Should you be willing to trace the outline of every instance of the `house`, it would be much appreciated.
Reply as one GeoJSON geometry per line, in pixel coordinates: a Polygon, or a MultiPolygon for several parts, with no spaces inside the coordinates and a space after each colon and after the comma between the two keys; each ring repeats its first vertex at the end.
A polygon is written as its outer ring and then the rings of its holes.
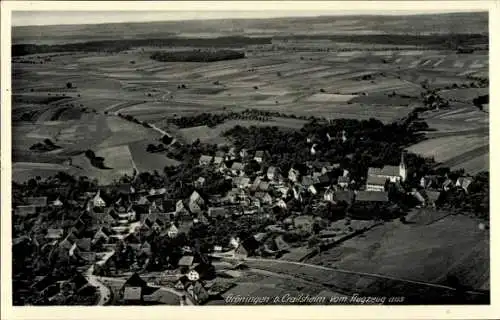
{"type": "Polygon", "coordinates": [[[321,169],[322,174],[328,174],[332,172],[336,169],[338,169],[340,168],[340,164],[336,163],[337,164],[328,164],[324,165],[321,169]]]}
{"type": "Polygon", "coordinates": [[[262,177],[257,176],[250,187],[251,190],[254,191],[258,190],[260,184],[262,180],[262,177]]]}
{"type": "Polygon", "coordinates": [[[228,161],[234,160],[236,157],[236,151],[235,147],[231,147],[228,151],[228,152],[225,157],[225,160],[228,161]]]}
{"type": "Polygon", "coordinates": [[[438,177],[435,175],[427,175],[429,176],[425,176],[421,177],[420,182],[420,186],[423,188],[427,189],[432,188],[436,188],[438,185],[438,177]]]}
{"type": "Polygon", "coordinates": [[[332,187],[328,187],[325,191],[323,195],[324,202],[325,201],[334,203],[335,201],[335,189],[332,187]]]}
{"type": "Polygon", "coordinates": [[[269,193],[267,192],[258,192],[254,194],[257,199],[259,199],[260,203],[263,204],[269,205],[272,204],[273,200],[273,199],[269,193]]]}
{"type": "Polygon", "coordinates": [[[368,175],[366,183],[366,191],[381,191],[381,192],[385,191],[385,186],[387,182],[388,178],[387,177],[371,175],[368,175]]]}
{"type": "Polygon", "coordinates": [[[316,195],[318,192],[315,186],[314,185],[310,185],[307,190],[313,195],[316,195]]]}
{"type": "Polygon", "coordinates": [[[242,160],[246,160],[249,155],[248,152],[248,150],[244,148],[242,149],[241,149],[239,153],[240,157],[242,160]]]}
{"type": "Polygon", "coordinates": [[[47,197],[26,197],[25,199],[26,205],[31,205],[37,207],[43,207],[47,206],[47,197]]]}
{"type": "Polygon", "coordinates": [[[254,160],[259,163],[262,163],[264,159],[264,151],[263,151],[260,150],[255,152],[254,160]]]}
{"type": "Polygon", "coordinates": [[[242,244],[239,244],[237,248],[235,249],[234,254],[235,258],[242,259],[244,259],[248,257],[248,252],[242,244]]]}
{"type": "Polygon", "coordinates": [[[421,206],[424,206],[426,204],[426,200],[422,194],[418,191],[414,189],[411,193],[412,196],[419,202],[421,206]]]}
{"type": "Polygon", "coordinates": [[[120,290],[123,294],[123,300],[125,304],[140,304],[142,301],[143,290],[147,287],[147,283],[142,279],[140,277],[137,273],[134,273],[124,284],[121,290],[120,290]]]}
{"type": "Polygon", "coordinates": [[[64,230],[62,229],[53,229],[49,228],[48,230],[47,228],[47,233],[45,237],[46,239],[53,240],[57,240],[61,238],[62,238],[63,234],[64,234],[64,230]]]}
{"type": "Polygon", "coordinates": [[[196,189],[197,187],[198,189],[203,187],[205,183],[205,181],[206,181],[204,177],[199,177],[195,182],[194,184],[196,189]]]}
{"type": "Polygon", "coordinates": [[[348,187],[350,183],[350,178],[347,176],[343,175],[343,176],[338,177],[337,184],[339,187],[344,189],[348,187]]]}
{"type": "Polygon", "coordinates": [[[230,170],[233,175],[239,175],[243,173],[244,171],[244,167],[245,167],[243,163],[239,162],[233,162],[233,163],[230,170]]]}
{"type": "Polygon", "coordinates": [[[33,205],[20,205],[15,208],[14,213],[16,215],[23,217],[36,214],[37,210],[37,206],[33,205]]]}
{"type": "Polygon", "coordinates": [[[308,175],[307,176],[303,176],[301,182],[302,186],[306,188],[314,184],[314,178],[312,176],[308,175]]]}
{"type": "Polygon", "coordinates": [[[277,191],[280,193],[282,198],[286,199],[288,197],[290,190],[290,188],[286,186],[282,186],[278,187],[277,191]]]}
{"type": "Polygon", "coordinates": [[[388,194],[387,192],[375,191],[358,191],[355,195],[355,202],[388,202],[388,194]]]}
{"type": "Polygon", "coordinates": [[[286,252],[290,250],[290,245],[283,239],[283,235],[280,235],[275,238],[274,237],[274,242],[277,249],[281,252],[286,252]]]}
{"type": "Polygon", "coordinates": [[[260,191],[265,192],[269,191],[270,186],[269,182],[261,181],[258,186],[257,190],[260,191]]]}
{"type": "Polygon", "coordinates": [[[353,191],[347,190],[339,190],[335,192],[335,197],[334,199],[337,204],[341,204],[350,205],[354,202],[354,197],[355,195],[353,191]]]}
{"type": "Polygon", "coordinates": [[[225,162],[221,162],[217,167],[218,168],[216,168],[218,172],[222,173],[226,172],[228,168],[227,167],[226,163],[225,162]]]}
{"type": "Polygon", "coordinates": [[[188,214],[188,211],[182,200],[178,200],[176,204],[176,207],[175,212],[177,215],[184,216],[184,215],[188,214]]]}
{"type": "Polygon", "coordinates": [[[179,260],[178,265],[183,273],[185,273],[193,266],[194,256],[184,256],[179,260]]]}
{"type": "Polygon", "coordinates": [[[220,217],[226,217],[228,214],[226,208],[222,207],[209,207],[208,210],[208,216],[213,218],[220,217]]]}
{"type": "Polygon", "coordinates": [[[468,177],[459,177],[456,182],[455,185],[457,187],[461,188],[466,192],[468,192],[468,189],[472,182],[472,178],[468,177]]]}
{"type": "Polygon", "coordinates": [[[110,233],[106,232],[106,230],[102,227],[100,227],[96,232],[93,237],[91,241],[92,244],[95,244],[101,242],[107,243],[109,241],[109,237],[110,233]]]}
{"type": "Polygon", "coordinates": [[[272,181],[273,180],[278,178],[279,170],[277,167],[271,166],[270,166],[267,171],[267,178],[272,181]]]}
{"type": "Polygon", "coordinates": [[[101,198],[100,193],[100,189],[92,200],[92,203],[94,207],[106,207],[106,205],[105,201],[101,198]]]}
{"type": "Polygon", "coordinates": [[[222,151],[217,151],[213,159],[215,165],[219,165],[220,164],[225,160],[225,156],[226,156],[224,152],[222,151]]]}
{"type": "Polygon", "coordinates": [[[199,165],[204,166],[211,164],[212,160],[213,160],[212,156],[205,155],[201,155],[199,161],[199,165]]]}
{"type": "Polygon", "coordinates": [[[441,195],[441,192],[437,191],[433,191],[427,190],[425,191],[425,195],[427,199],[427,204],[428,204],[433,207],[436,207],[436,201],[437,203],[441,195]]]}
{"type": "Polygon", "coordinates": [[[274,205],[274,207],[279,207],[277,208],[285,209],[287,208],[287,204],[286,203],[283,199],[279,199],[274,205]]]}
{"type": "Polygon", "coordinates": [[[189,199],[189,208],[192,213],[197,213],[201,212],[205,202],[198,192],[194,190],[189,199]]]}
{"type": "Polygon", "coordinates": [[[453,181],[451,179],[447,178],[443,183],[443,185],[442,186],[444,191],[446,191],[450,190],[453,186],[453,181]]]}
{"type": "Polygon", "coordinates": [[[293,168],[291,168],[288,173],[288,179],[292,182],[294,183],[298,181],[300,173],[299,172],[299,171],[293,168]]]}
{"type": "Polygon", "coordinates": [[[312,226],[314,222],[314,218],[312,216],[308,215],[303,215],[293,218],[293,224],[294,228],[302,230],[309,233],[312,232],[312,226]]]}
{"type": "Polygon", "coordinates": [[[187,285],[186,291],[196,303],[197,304],[202,304],[208,300],[209,299],[209,295],[207,290],[203,287],[199,281],[195,281],[197,282],[192,282],[187,285]]]}
{"type": "Polygon", "coordinates": [[[57,199],[52,202],[52,206],[57,207],[62,207],[63,205],[62,201],[59,198],[59,196],[57,199]]]}
{"type": "Polygon", "coordinates": [[[240,177],[236,177],[232,179],[234,185],[238,188],[242,188],[242,189],[246,188],[250,186],[250,178],[241,176],[240,177]]]}

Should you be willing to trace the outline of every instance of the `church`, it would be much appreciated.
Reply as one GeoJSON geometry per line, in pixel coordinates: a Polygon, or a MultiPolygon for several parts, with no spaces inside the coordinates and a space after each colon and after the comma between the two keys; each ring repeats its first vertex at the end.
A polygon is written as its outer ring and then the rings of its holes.
{"type": "Polygon", "coordinates": [[[368,170],[366,189],[368,191],[385,191],[385,184],[387,180],[394,183],[395,182],[406,181],[407,177],[407,168],[405,158],[405,152],[402,152],[401,156],[401,160],[399,166],[385,166],[382,168],[374,168],[370,167],[368,170]]]}

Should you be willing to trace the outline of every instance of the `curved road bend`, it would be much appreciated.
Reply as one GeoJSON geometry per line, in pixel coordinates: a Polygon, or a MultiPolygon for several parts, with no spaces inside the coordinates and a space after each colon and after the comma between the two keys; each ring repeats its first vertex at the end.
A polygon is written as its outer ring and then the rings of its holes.
{"type": "Polygon", "coordinates": [[[87,280],[90,284],[98,289],[99,293],[99,300],[97,304],[101,306],[106,304],[108,303],[111,296],[111,292],[109,288],[100,282],[97,276],[93,275],[94,269],[94,265],[93,265],[86,271],[85,276],[87,280]]]}

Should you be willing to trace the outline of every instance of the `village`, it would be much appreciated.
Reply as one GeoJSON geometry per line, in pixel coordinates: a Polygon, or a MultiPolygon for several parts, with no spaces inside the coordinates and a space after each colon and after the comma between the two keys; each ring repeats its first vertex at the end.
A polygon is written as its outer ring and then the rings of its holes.
{"type": "MultiPolygon", "coordinates": [[[[77,274],[69,279],[48,275],[35,275],[30,290],[38,293],[31,303],[60,304],[71,296],[90,295],[89,304],[111,305],[142,304],[196,305],[204,304],[235,285],[226,279],[240,277],[239,270],[247,258],[280,259],[297,262],[390,220],[399,219],[400,223],[407,223],[405,216],[413,208],[428,208],[433,211],[439,205],[442,195],[451,190],[466,193],[475,178],[463,176],[452,179],[446,175],[422,175],[417,186],[406,183],[413,169],[408,167],[405,159],[406,151],[402,152],[399,166],[369,167],[364,185],[358,189],[348,170],[337,163],[309,161],[299,169],[292,168],[287,172],[281,172],[278,166],[266,166],[269,151],[263,150],[249,151],[245,149],[237,150],[233,147],[226,152],[219,150],[212,154],[204,154],[199,158],[197,166],[208,172],[219,172],[231,186],[228,192],[220,194],[208,194],[203,190],[208,178],[201,176],[192,181],[192,192],[188,198],[170,199],[167,187],[135,190],[134,181],[103,187],[87,183],[87,190],[77,196],[77,200],[67,200],[60,186],[64,184],[64,175],[51,181],[56,190],[32,186],[36,190],[44,190],[48,193],[25,197],[13,204],[16,233],[26,234],[13,239],[14,251],[27,245],[37,254],[58,266],[65,265],[77,274]],[[245,170],[246,165],[255,169],[250,177],[245,170]]],[[[315,155],[315,145],[311,144],[310,154],[315,155]]],[[[340,143],[346,139],[344,130],[340,143]]]]}

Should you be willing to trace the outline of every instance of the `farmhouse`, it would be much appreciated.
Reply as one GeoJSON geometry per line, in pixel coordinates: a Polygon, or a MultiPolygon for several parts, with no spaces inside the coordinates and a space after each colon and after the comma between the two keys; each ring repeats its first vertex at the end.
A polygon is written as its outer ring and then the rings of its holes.
{"type": "Polygon", "coordinates": [[[231,171],[233,175],[239,175],[243,173],[244,167],[245,167],[243,163],[239,162],[234,162],[231,167],[231,171]]]}
{"type": "Polygon", "coordinates": [[[277,167],[271,166],[270,166],[267,171],[267,177],[269,180],[273,180],[276,179],[279,173],[279,169],[277,167]]]}
{"type": "Polygon", "coordinates": [[[291,168],[288,173],[288,179],[292,182],[294,183],[298,181],[299,176],[299,172],[293,168],[291,168]]]}
{"type": "Polygon", "coordinates": [[[264,151],[260,151],[260,150],[255,152],[254,160],[258,162],[258,163],[262,163],[264,159],[264,151]]]}
{"type": "Polygon", "coordinates": [[[355,202],[388,202],[388,193],[386,192],[374,191],[358,191],[355,195],[355,202]]]}
{"type": "Polygon", "coordinates": [[[212,156],[204,155],[202,155],[199,160],[199,164],[203,166],[208,165],[212,162],[213,159],[212,156]]]}
{"type": "Polygon", "coordinates": [[[213,160],[215,165],[218,165],[224,161],[225,157],[225,153],[221,151],[217,151],[215,155],[213,160]]]}
{"type": "Polygon", "coordinates": [[[205,202],[198,192],[194,190],[189,199],[189,208],[192,213],[198,213],[202,211],[202,208],[205,203],[205,202]]]}
{"type": "Polygon", "coordinates": [[[461,188],[466,192],[468,192],[468,189],[471,183],[472,183],[472,179],[468,177],[459,177],[456,182],[455,186],[461,188]]]}

